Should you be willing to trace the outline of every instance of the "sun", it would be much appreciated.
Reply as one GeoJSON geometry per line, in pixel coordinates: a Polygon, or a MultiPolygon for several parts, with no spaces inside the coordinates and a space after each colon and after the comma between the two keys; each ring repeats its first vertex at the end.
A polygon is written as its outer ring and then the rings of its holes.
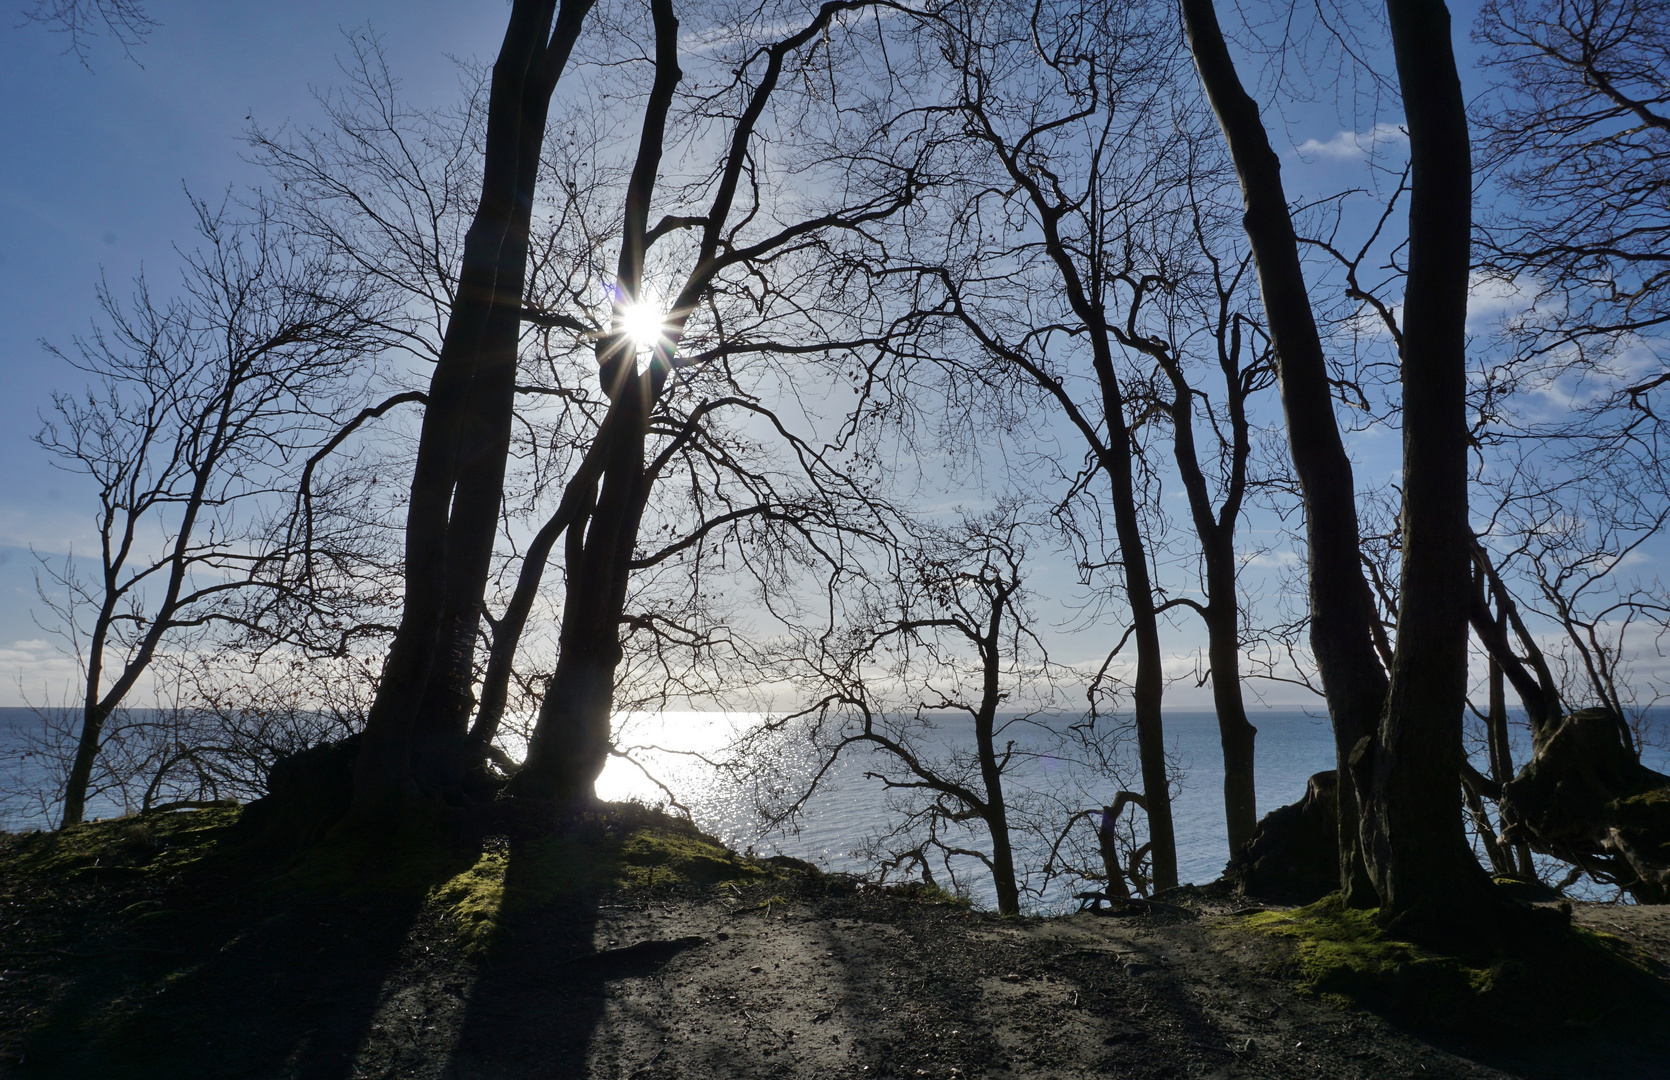
{"type": "Polygon", "coordinates": [[[617,325],[639,348],[650,348],[660,343],[667,336],[666,315],[656,304],[642,301],[635,301],[620,306],[617,325]]]}

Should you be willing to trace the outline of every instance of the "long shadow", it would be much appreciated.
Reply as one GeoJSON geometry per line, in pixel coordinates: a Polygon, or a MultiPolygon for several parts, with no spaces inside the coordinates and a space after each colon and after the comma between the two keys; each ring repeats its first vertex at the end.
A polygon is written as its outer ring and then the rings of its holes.
{"type": "MultiPolygon", "coordinates": [[[[591,1038],[604,1013],[606,986],[613,979],[652,973],[686,945],[682,942],[660,942],[598,952],[594,945],[599,899],[598,887],[553,889],[549,877],[562,854],[553,854],[548,838],[512,838],[504,883],[504,905],[528,905],[502,919],[499,941],[482,963],[468,999],[463,1022],[445,1075],[463,1080],[479,1077],[557,1078],[563,1080],[582,1075],[591,1038]]],[[[607,879],[613,867],[589,867],[574,875],[580,879],[607,879]]],[[[572,851],[597,850],[583,844],[572,851]]]]}
{"type": "MultiPolygon", "coordinates": [[[[423,900],[425,885],[414,881],[397,890],[349,890],[346,896],[301,891],[248,858],[219,851],[180,909],[156,914],[110,940],[76,948],[66,989],[56,997],[46,1022],[34,1029],[12,1074],[18,1077],[276,1077],[334,1080],[350,1075],[354,1053],[365,1035],[385,982],[396,965],[423,900]]],[[[436,863],[432,873],[455,873],[450,863],[436,863]]]]}

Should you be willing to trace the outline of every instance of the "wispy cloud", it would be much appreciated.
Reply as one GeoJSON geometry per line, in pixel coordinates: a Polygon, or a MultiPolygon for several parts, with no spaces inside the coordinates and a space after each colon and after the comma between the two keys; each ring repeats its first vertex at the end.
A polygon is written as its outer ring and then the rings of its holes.
{"type": "Polygon", "coordinates": [[[74,659],[63,654],[54,642],[39,638],[0,643],[0,707],[14,707],[32,704],[37,705],[74,700],[73,687],[77,685],[79,671],[74,659]]]}
{"type": "Polygon", "coordinates": [[[1355,160],[1378,151],[1381,147],[1406,144],[1408,136],[1401,123],[1381,122],[1366,132],[1340,131],[1327,140],[1308,139],[1295,148],[1303,157],[1336,160],[1355,160]]]}

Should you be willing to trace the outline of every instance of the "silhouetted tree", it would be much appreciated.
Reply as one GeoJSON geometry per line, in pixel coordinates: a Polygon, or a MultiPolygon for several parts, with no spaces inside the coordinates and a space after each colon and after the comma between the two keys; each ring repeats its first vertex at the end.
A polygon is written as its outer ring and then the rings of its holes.
{"type": "Polygon", "coordinates": [[[780,664],[816,696],[809,704],[769,720],[743,742],[746,753],[791,753],[790,747],[812,744],[811,776],[788,783],[786,800],[767,807],[774,822],[785,823],[797,815],[840,761],[859,755],[866,779],[878,781],[892,797],[893,820],[872,841],[884,873],[920,868],[931,883],[935,857],[956,883],[955,857],[974,859],[990,872],[1000,914],[1019,914],[1021,893],[1054,873],[1017,855],[1018,836],[1040,841],[1056,820],[1055,807],[1080,803],[1086,793],[1075,785],[1070,794],[1041,786],[1097,784],[1105,775],[1075,760],[1074,735],[1060,720],[1054,673],[1026,604],[1027,523],[1008,505],[944,528],[922,527],[848,605],[845,620],[800,636],[801,651],[780,664]],[[1055,775],[1016,790],[1016,765],[1047,760],[1055,775]]]}
{"type": "MultiPolygon", "coordinates": [[[[869,6],[867,0],[824,3],[798,30],[782,35],[782,21],[771,24],[763,42],[743,41],[732,59],[728,86],[701,113],[727,133],[708,179],[676,193],[683,209],[649,225],[672,110],[681,77],[679,25],[670,1],[653,4],[654,78],[643,107],[641,133],[623,202],[612,325],[596,335],[598,377],[609,402],[594,439],[565,489],[562,506],[546,526],[546,538],[564,531],[566,583],[556,668],[547,684],[526,761],[509,783],[509,793],[564,804],[587,799],[608,755],[615,675],[622,658],[621,628],[631,576],[657,560],[634,557],[647,504],[669,461],[685,446],[701,442],[709,414],[731,408],[757,414],[782,430],[781,420],[770,408],[738,396],[701,403],[678,420],[666,411],[669,389],[741,354],[812,355],[849,348],[854,334],[829,334],[818,314],[784,287],[806,288],[818,272],[839,283],[850,274],[849,261],[832,238],[844,235],[863,246],[865,228],[886,220],[910,204],[920,183],[910,168],[871,159],[839,124],[828,131],[855,142],[817,148],[806,164],[855,153],[852,163],[822,178],[831,188],[825,197],[767,210],[759,180],[771,169],[763,145],[767,124],[795,115],[802,140],[819,139],[823,92],[800,92],[813,63],[840,64],[833,42],[855,34],[845,15],[869,6]],[[727,339],[724,294],[750,296],[757,309],[790,322],[805,339],[727,339]],[[691,242],[669,257],[683,263],[659,288],[645,277],[654,244],[687,236],[691,242]],[[646,442],[652,431],[666,433],[670,443],[651,457],[646,442]],[[640,328],[647,309],[657,329],[646,340],[640,328]],[[666,297],[664,314],[656,308],[656,294],[666,297]]],[[[712,517],[697,527],[689,544],[741,517],[762,521],[784,517],[784,507],[769,500],[712,517]]]]}
{"type": "Polygon", "coordinates": [[[1269,140],[1256,102],[1242,86],[1211,0],[1182,0],[1184,25],[1197,68],[1234,160],[1247,210],[1243,222],[1256,260],[1267,325],[1273,343],[1291,454],[1304,498],[1312,650],[1333,724],[1338,772],[1342,887],[1351,903],[1373,903],[1373,893],[1357,842],[1357,798],[1349,768],[1352,752],[1374,731],[1385,701],[1388,676],[1373,642],[1374,602],[1360,563],[1360,538],[1352,468],[1334,414],[1328,369],[1299,254],[1297,239],[1280,175],[1280,161],[1269,140]]]}
{"type": "Polygon", "coordinates": [[[516,0],[496,63],[489,97],[480,201],[463,247],[462,267],[426,404],[407,511],[403,612],[355,762],[355,811],[367,820],[394,821],[424,790],[433,793],[458,785],[470,768],[464,749],[472,697],[473,657],[499,517],[511,428],[526,276],[529,226],[550,98],[570,56],[593,0],[516,0]]]}
{"type": "Polygon", "coordinates": [[[98,381],[86,394],[56,394],[55,413],[37,439],[63,468],[89,476],[98,488],[99,573],[89,581],[70,563],[48,574],[64,592],[42,597],[56,614],[82,671],[79,746],[64,784],[62,823],[80,822],[108,718],[152,667],[159,651],[203,627],[305,647],[309,621],[344,641],[356,634],[353,596],[299,573],[306,557],[358,559],[354,534],[310,533],[305,558],[301,538],[289,529],[287,488],[295,483],[309,452],[333,435],[380,346],[387,294],[287,231],[262,202],[248,223],[194,202],[204,246],[187,256],[182,294],[166,304],[154,300],[143,278],[126,306],[104,286],[98,295],[108,321],[63,359],[98,381]]]}
{"type": "Polygon", "coordinates": [[[1471,534],[1468,516],[1468,456],[1466,326],[1471,236],[1472,168],[1465,107],[1451,44],[1449,12],[1441,0],[1388,0],[1387,8],[1410,141],[1409,257],[1402,327],[1403,492],[1397,634],[1387,701],[1374,738],[1354,747],[1350,763],[1361,809],[1365,861],[1379,897],[1382,919],[1429,933],[1450,932],[1475,920],[1488,880],[1466,841],[1459,803],[1459,777],[1465,758],[1462,733],[1467,683],[1467,619],[1471,534]]]}

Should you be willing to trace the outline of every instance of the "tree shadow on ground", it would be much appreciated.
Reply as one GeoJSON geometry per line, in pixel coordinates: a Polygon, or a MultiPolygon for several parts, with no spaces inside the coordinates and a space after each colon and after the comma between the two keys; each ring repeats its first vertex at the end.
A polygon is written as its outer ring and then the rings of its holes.
{"type": "Polygon", "coordinates": [[[30,1034],[10,1075],[18,1077],[275,1077],[332,1080],[350,1075],[354,1055],[367,1033],[386,981],[400,965],[428,886],[469,864],[465,852],[434,859],[393,888],[372,883],[357,888],[352,867],[346,883],[320,889],[251,859],[222,851],[212,857],[219,865],[189,893],[170,896],[177,910],[151,912],[102,940],[75,944],[66,951],[70,969],[47,1008],[49,1015],[30,1034]]]}
{"type": "Polygon", "coordinates": [[[701,938],[596,943],[600,892],[596,888],[553,889],[550,874],[557,872],[583,879],[608,880],[617,872],[613,853],[594,848],[592,857],[609,864],[579,868],[554,858],[547,839],[512,840],[504,882],[505,903],[514,904],[516,897],[540,897],[542,902],[506,917],[497,944],[480,965],[445,1075],[463,1080],[479,1077],[553,1078],[561,1080],[584,1075],[592,1036],[604,1016],[609,982],[654,974],[682,950],[700,943],[701,938]]]}

